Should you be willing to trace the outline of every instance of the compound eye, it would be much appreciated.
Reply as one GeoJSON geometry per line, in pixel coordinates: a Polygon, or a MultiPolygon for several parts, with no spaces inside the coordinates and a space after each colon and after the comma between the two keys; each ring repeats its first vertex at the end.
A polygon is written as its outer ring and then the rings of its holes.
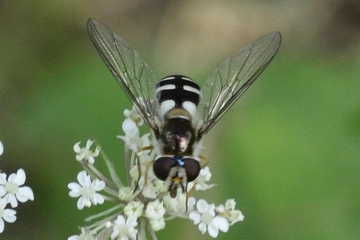
{"type": "Polygon", "coordinates": [[[163,181],[165,181],[167,178],[171,169],[173,166],[173,161],[171,157],[159,157],[155,162],[153,165],[153,170],[157,178],[163,181]]]}
{"type": "Polygon", "coordinates": [[[190,158],[185,158],[184,161],[184,166],[186,173],[187,177],[187,181],[190,182],[195,180],[198,176],[201,168],[199,162],[194,159],[190,158]]]}

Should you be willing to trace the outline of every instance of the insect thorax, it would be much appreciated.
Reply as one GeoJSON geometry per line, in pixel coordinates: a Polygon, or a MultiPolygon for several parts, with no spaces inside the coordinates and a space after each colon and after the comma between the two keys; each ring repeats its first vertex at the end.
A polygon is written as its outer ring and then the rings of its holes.
{"type": "Polygon", "coordinates": [[[193,146],[195,142],[196,138],[195,131],[190,121],[185,119],[177,118],[169,119],[165,124],[161,132],[160,136],[160,140],[163,144],[163,154],[178,155],[184,155],[189,156],[193,154],[193,146]]]}

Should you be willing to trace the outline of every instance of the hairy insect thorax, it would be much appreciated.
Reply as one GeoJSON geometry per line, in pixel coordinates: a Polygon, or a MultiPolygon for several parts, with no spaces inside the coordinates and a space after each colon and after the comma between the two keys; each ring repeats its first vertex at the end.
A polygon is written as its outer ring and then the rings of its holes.
{"type": "Polygon", "coordinates": [[[193,146],[196,138],[194,129],[191,125],[191,122],[187,120],[179,118],[174,118],[176,119],[171,119],[167,121],[162,130],[160,137],[161,142],[164,144],[163,150],[164,154],[183,155],[188,155],[186,156],[192,155],[193,151],[193,146]]]}

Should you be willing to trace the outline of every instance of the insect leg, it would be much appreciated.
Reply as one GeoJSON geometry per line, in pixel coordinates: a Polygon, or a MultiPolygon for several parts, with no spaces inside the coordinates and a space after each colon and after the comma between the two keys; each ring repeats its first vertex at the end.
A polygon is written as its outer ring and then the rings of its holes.
{"type": "MultiPolygon", "coordinates": [[[[134,189],[134,192],[136,192],[136,191],[139,187],[139,182],[141,178],[142,173],[141,169],[140,158],[141,157],[137,156],[136,162],[138,170],[138,179],[136,185],[134,189]]],[[[154,146],[150,145],[150,146],[139,148],[138,153],[143,152],[141,151],[153,150],[154,148],[154,146]]],[[[150,166],[146,166],[145,175],[145,186],[147,183],[147,171],[149,167],[150,166]]]]}
{"type": "Polygon", "coordinates": [[[199,156],[200,160],[201,160],[204,162],[200,165],[201,169],[208,165],[209,161],[207,158],[202,155],[199,156]]]}

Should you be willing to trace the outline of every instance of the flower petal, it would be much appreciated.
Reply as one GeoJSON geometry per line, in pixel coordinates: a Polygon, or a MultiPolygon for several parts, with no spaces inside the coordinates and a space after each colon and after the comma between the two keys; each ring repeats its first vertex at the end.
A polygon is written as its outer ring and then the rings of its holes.
{"type": "Polygon", "coordinates": [[[5,185],[7,181],[6,179],[7,175],[4,173],[0,173],[0,185],[5,185]]]}
{"type": "Polygon", "coordinates": [[[194,226],[195,225],[201,222],[201,217],[199,213],[195,212],[191,212],[189,215],[189,219],[190,219],[194,222],[194,226]]]}
{"type": "Polygon", "coordinates": [[[16,192],[16,196],[18,200],[18,201],[23,202],[25,202],[29,200],[33,201],[34,199],[34,195],[32,189],[30,187],[24,186],[19,188],[17,194],[16,192]]]}
{"type": "Polygon", "coordinates": [[[5,188],[5,187],[0,185],[0,197],[3,197],[7,192],[5,188]]]}
{"type": "Polygon", "coordinates": [[[91,197],[91,201],[92,201],[94,205],[99,204],[103,204],[104,202],[104,198],[101,194],[97,193],[96,193],[91,197]]]}
{"type": "Polygon", "coordinates": [[[84,207],[87,201],[87,199],[83,197],[80,197],[77,202],[77,208],[80,210],[82,210],[84,207]]]}
{"type": "Polygon", "coordinates": [[[10,223],[12,223],[16,221],[16,215],[15,217],[16,211],[12,209],[5,209],[4,212],[4,217],[3,215],[4,220],[10,223]]]}
{"type": "Polygon", "coordinates": [[[225,204],[225,209],[230,210],[231,210],[231,211],[235,209],[235,207],[236,203],[234,199],[228,199],[225,204]]]}
{"type": "Polygon", "coordinates": [[[0,140],[0,155],[2,155],[4,150],[4,148],[2,143],[0,140]]]}
{"type": "Polygon", "coordinates": [[[80,145],[81,141],[77,142],[74,146],[73,149],[75,153],[79,153],[81,150],[80,145]]]}
{"type": "Polygon", "coordinates": [[[2,218],[0,218],[0,233],[2,233],[4,229],[4,222],[2,218]]]}
{"type": "Polygon", "coordinates": [[[130,137],[134,137],[139,135],[139,131],[138,127],[137,127],[135,122],[130,119],[127,119],[123,122],[122,127],[124,132],[126,136],[130,137]]]}
{"type": "Polygon", "coordinates": [[[14,208],[18,206],[18,203],[16,198],[14,194],[7,194],[6,196],[5,194],[4,200],[5,202],[10,203],[11,207],[14,208]]]}
{"type": "Polygon", "coordinates": [[[198,211],[202,213],[207,211],[209,209],[209,205],[208,204],[205,200],[201,199],[199,201],[198,199],[197,205],[196,203],[197,209],[200,210],[198,211]]]}
{"type": "Polygon", "coordinates": [[[136,227],[138,223],[137,222],[137,218],[133,216],[131,216],[127,219],[126,224],[132,227],[136,227]]]}
{"type": "Polygon", "coordinates": [[[217,228],[223,232],[227,232],[229,228],[229,224],[227,220],[224,217],[216,216],[213,220],[211,224],[212,225],[216,226],[217,228]]]}
{"type": "Polygon", "coordinates": [[[81,186],[90,186],[91,182],[91,180],[89,176],[87,174],[85,170],[84,170],[80,172],[79,172],[77,176],[78,182],[79,182],[81,186]]]}
{"type": "Polygon", "coordinates": [[[104,189],[105,187],[105,182],[101,180],[97,179],[95,179],[91,184],[91,185],[96,191],[100,191],[104,189]]]}
{"type": "Polygon", "coordinates": [[[206,224],[205,224],[201,222],[198,227],[202,234],[204,234],[206,232],[207,228],[206,224]]]}
{"type": "Polygon", "coordinates": [[[24,184],[26,179],[26,175],[24,170],[22,169],[20,169],[18,170],[13,182],[19,185],[20,186],[24,184]]]}
{"type": "Polygon", "coordinates": [[[68,184],[68,189],[69,187],[70,191],[69,195],[72,197],[76,197],[80,195],[81,191],[81,186],[77,183],[73,182],[68,184]],[[78,195],[76,196],[71,196],[73,195],[78,195]]]}
{"type": "Polygon", "coordinates": [[[217,227],[212,224],[211,223],[208,227],[208,232],[211,237],[216,238],[218,236],[219,230],[217,227]]]}
{"type": "Polygon", "coordinates": [[[94,141],[90,140],[88,140],[86,144],[86,149],[88,149],[89,150],[94,141]]]}

